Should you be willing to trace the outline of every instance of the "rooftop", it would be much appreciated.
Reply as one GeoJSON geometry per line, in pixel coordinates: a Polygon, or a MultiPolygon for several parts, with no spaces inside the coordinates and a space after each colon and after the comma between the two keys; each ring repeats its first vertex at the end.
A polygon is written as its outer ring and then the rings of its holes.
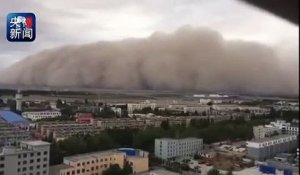
{"type": "Polygon", "coordinates": [[[198,140],[202,138],[190,137],[186,137],[188,138],[181,138],[177,139],[173,138],[162,138],[156,140],[198,140]]]}
{"type": "Polygon", "coordinates": [[[37,146],[51,145],[50,144],[50,143],[38,140],[33,140],[35,141],[22,141],[22,143],[24,143],[28,145],[37,146]]]}
{"type": "Polygon", "coordinates": [[[276,135],[271,137],[267,137],[258,139],[251,140],[250,142],[255,142],[259,143],[269,141],[283,138],[287,138],[292,136],[294,135],[283,134],[279,134],[281,135],[276,135]]]}
{"type": "Polygon", "coordinates": [[[100,156],[109,156],[115,154],[124,154],[125,156],[125,153],[123,153],[117,150],[108,150],[106,151],[93,152],[91,153],[79,154],[77,155],[65,157],[64,159],[71,161],[75,161],[74,162],[84,159],[87,159],[96,158],[100,156]]]}
{"type": "Polygon", "coordinates": [[[10,111],[1,110],[3,111],[0,111],[0,118],[4,119],[6,122],[11,123],[30,123],[27,120],[20,115],[10,111]]]}

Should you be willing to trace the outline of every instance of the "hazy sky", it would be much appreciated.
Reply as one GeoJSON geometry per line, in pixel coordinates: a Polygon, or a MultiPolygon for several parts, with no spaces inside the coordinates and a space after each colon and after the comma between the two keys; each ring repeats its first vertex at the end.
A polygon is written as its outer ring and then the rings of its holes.
{"type": "Polygon", "coordinates": [[[220,32],[227,39],[236,39],[257,41],[278,48],[278,52],[292,55],[288,58],[294,58],[298,59],[298,33],[299,27],[271,14],[235,0],[134,0],[55,0],[28,0],[24,1],[18,0],[0,0],[0,70],[29,55],[37,52],[41,50],[68,44],[78,44],[92,42],[102,40],[116,40],[129,37],[147,37],[156,31],[171,32],[182,26],[187,24],[197,27],[208,27],[220,32]],[[6,40],[5,35],[5,27],[6,15],[11,12],[32,12],[36,14],[37,20],[37,35],[36,40],[32,43],[11,43],[6,40]]]}

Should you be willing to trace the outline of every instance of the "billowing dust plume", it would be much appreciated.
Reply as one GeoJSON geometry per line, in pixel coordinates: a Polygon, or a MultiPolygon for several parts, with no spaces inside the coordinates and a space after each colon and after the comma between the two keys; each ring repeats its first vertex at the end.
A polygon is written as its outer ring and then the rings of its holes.
{"type": "Polygon", "coordinates": [[[100,42],[86,45],[68,46],[51,50],[47,50],[35,55],[29,57],[17,63],[1,73],[0,79],[0,83],[26,85],[64,87],[83,87],[125,89],[186,90],[209,91],[218,91],[259,94],[298,94],[298,65],[291,62],[281,64],[279,57],[272,48],[258,43],[234,40],[228,41],[223,39],[219,33],[205,28],[197,28],[183,27],[172,34],[156,33],[145,39],[127,39],[119,41],[107,42],[100,42]]]}

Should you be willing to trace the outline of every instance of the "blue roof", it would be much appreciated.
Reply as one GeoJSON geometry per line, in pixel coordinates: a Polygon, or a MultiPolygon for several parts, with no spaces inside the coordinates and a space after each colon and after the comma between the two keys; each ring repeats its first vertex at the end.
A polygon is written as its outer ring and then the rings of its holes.
{"type": "Polygon", "coordinates": [[[10,111],[0,111],[0,117],[6,121],[6,122],[14,124],[14,123],[18,124],[16,123],[29,123],[28,120],[27,120],[20,115],[10,111]]]}

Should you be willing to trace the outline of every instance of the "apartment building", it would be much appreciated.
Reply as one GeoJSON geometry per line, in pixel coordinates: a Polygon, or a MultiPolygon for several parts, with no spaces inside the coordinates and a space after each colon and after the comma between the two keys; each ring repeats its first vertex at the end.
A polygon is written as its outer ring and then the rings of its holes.
{"type": "Polygon", "coordinates": [[[42,123],[38,125],[38,129],[43,137],[48,137],[54,132],[52,131],[61,130],[82,130],[86,129],[88,130],[92,128],[97,128],[97,125],[92,123],[81,123],[71,122],[67,121],[69,122],[50,122],[42,123]]]}
{"type": "Polygon", "coordinates": [[[203,147],[203,139],[193,138],[176,139],[166,138],[163,138],[159,139],[155,139],[155,156],[162,159],[167,160],[179,158],[184,157],[189,157],[201,152],[203,147]]]}
{"type": "Polygon", "coordinates": [[[285,122],[287,121],[282,120],[278,120],[274,122],[270,122],[270,125],[274,127],[280,128],[282,133],[285,134],[295,135],[299,135],[299,124],[296,123],[296,124],[285,122]]]}
{"type": "Polygon", "coordinates": [[[247,142],[248,153],[248,157],[256,160],[263,161],[266,159],[274,157],[276,154],[281,153],[289,152],[290,151],[297,148],[298,146],[297,136],[295,135],[275,135],[277,136],[268,137],[260,139],[256,139],[247,142]]]}
{"type": "Polygon", "coordinates": [[[3,147],[2,152],[0,152],[0,175],[49,175],[49,159],[50,143],[41,141],[22,141],[19,147],[3,147]]]}
{"type": "Polygon", "coordinates": [[[198,105],[194,106],[187,106],[183,107],[183,112],[186,113],[194,113],[198,112],[196,113],[201,114],[204,112],[207,114],[210,110],[210,106],[206,105],[198,105]]]}
{"type": "MultiPolygon", "coordinates": [[[[104,151],[82,154],[76,155],[74,156],[64,157],[63,164],[50,167],[50,174],[53,175],[101,175],[104,170],[108,169],[111,166],[109,165],[118,164],[122,169],[126,160],[133,168],[133,173],[139,173],[147,171],[149,170],[148,154],[143,154],[139,153],[134,155],[127,155],[127,153],[119,150],[107,150],[109,151],[104,151]]],[[[138,150],[136,152],[142,152],[144,151],[138,150]]]]}
{"type": "Polygon", "coordinates": [[[60,117],[62,115],[60,111],[53,111],[55,110],[51,111],[50,110],[48,111],[30,111],[24,112],[23,111],[22,116],[25,118],[29,119],[33,121],[36,121],[44,119],[50,119],[60,117]]]}
{"type": "Polygon", "coordinates": [[[10,124],[0,118],[0,146],[11,145],[18,145],[22,140],[26,140],[30,139],[30,133],[26,130],[24,130],[14,126],[15,125],[10,124]]]}
{"type": "Polygon", "coordinates": [[[146,127],[146,124],[144,120],[139,120],[128,118],[118,118],[114,119],[99,119],[96,121],[98,126],[104,129],[108,129],[117,128],[121,129],[130,128],[139,128],[141,129],[146,127]]]}
{"type": "Polygon", "coordinates": [[[142,110],[143,108],[150,107],[153,111],[156,108],[157,104],[149,101],[147,99],[145,102],[137,103],[129,103],[127,104],[127,108],[128,114],[132,114],[135,110],[142,110]]]}
{"type": "Polygon", "coordinates": [[[280,128],[276,127],[275,127],[268,125],[262,126],[264,125],[260,125],[258,126],[254,126],[253,128],[254,138],[256,139],[260,139],[274,135],[279,134],[281,134],[282,133],[280,128]]]}

